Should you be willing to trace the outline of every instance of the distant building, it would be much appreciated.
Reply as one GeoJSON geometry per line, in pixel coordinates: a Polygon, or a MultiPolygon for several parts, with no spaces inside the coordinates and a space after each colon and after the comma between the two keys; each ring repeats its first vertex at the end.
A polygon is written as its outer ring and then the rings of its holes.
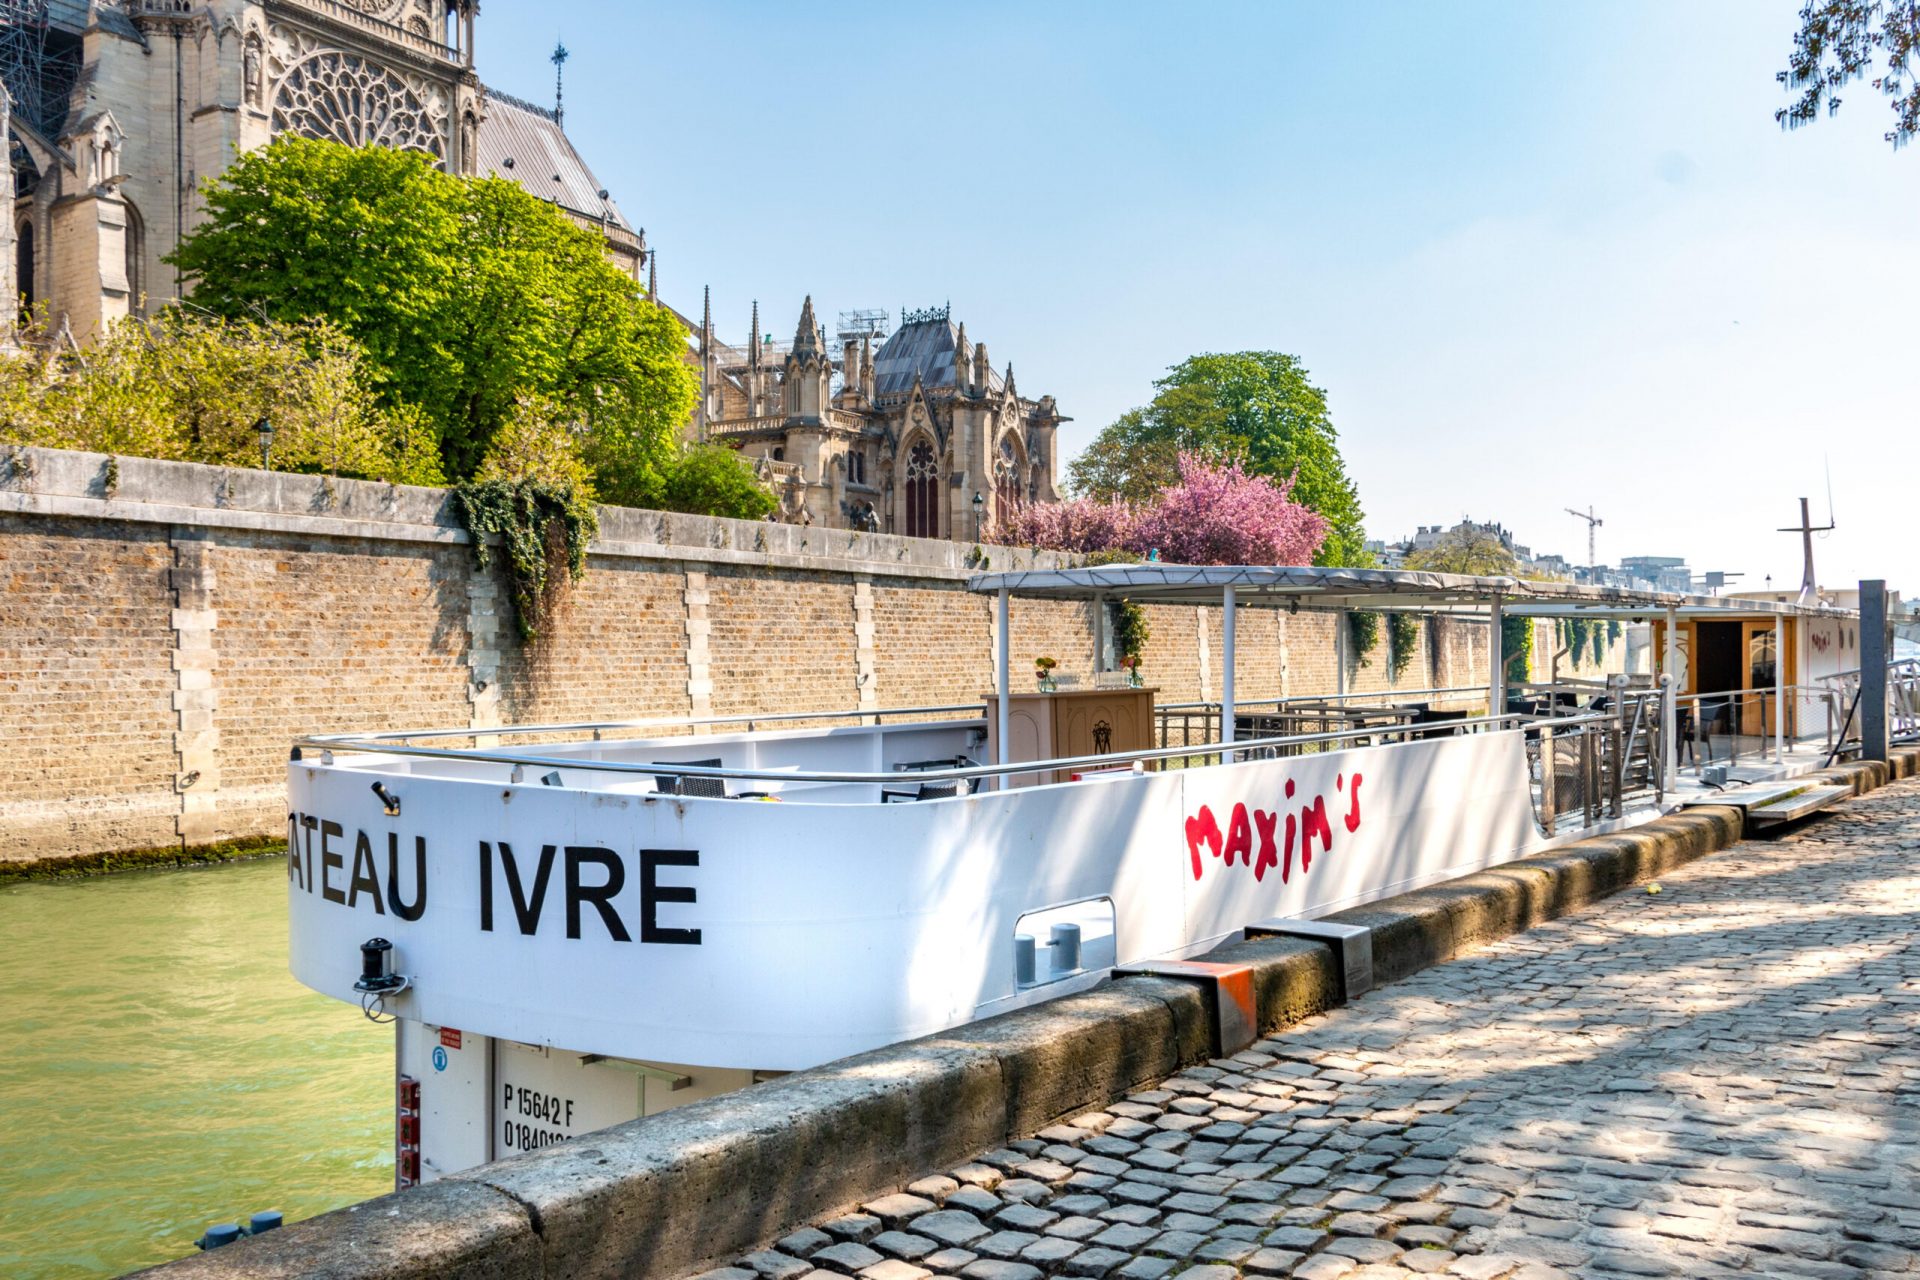
{"type": "Polygon", "coordinates": [[[842,332],[837,360],[808,297],[791,344],[778,344],[761,330],[756,302],[749,339],[742,347],[721,343],[714,332],[709,301],[696,332],[702,395],[690,430],[697,438],[733,447],[752,460],[781,503],[781,520],[970,542],[1013,506],[1056,500],[1057,428],[1064,421],[1051,395],[1028,399],[1017,392],[1012,366],[993,370],[985,342],[974,343],[945,307],[905,313],[893,334],[842,332]]]}
{"type": "Polygon", "coordinates": [[[1639,556],[1621,558],[1620,569],[1634,584],[1644,583],[1655,590],[1686,594],[1692,590],[1693,576],[1684,557],[1639,556]]]}

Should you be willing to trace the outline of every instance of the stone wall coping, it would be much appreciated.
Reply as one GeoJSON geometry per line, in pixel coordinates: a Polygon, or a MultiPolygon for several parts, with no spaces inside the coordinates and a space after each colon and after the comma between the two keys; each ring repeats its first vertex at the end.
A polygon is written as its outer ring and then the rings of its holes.
{"type": "MultiPolygon", "coordinates": [[[[1211,1020],[1195,986],[1160,978],[1129,976],[1090,991],[811,1069],[308,1220],[261,1237],[142,1272],[169,1280],[256,1280],[300,1276],[553,1278],[594,1277],[671,1280],[751,1249],[799,1225],[869,1199],[1057,1120],[1099,1107],[1213,1053],[1211,1020]]],[[[1744,833],[1738,808],[1703,806],[1329,917],[1371,928],[1376,980],[1390,982],[1737,843],[1744,833]]],[[[1339,1002],[1338,978],[1328,948],[1298,939],[1260,938],[1224,945],[1209,958],[1252,966],[1262,1033],[1272,1033],[1339,1002]]],[[[1920,768],[1920,749],[1902,749],[1891,762],[1842,765],[1819,774],[1863,793],[1920,768]]]]}
{"type": "MultiPolygon", "coordinates": [[[[457,518],[450,490],[312,475],[33,447],[0,449],[0,512],[327,537],[463,545],[471,540],[457,518]]],[[[589,552],[611,557],[744,565],[963,582],[977,572],[1071,566],[1076,557],[1047,551],[601,505],[599,534],[589,552]]]]}

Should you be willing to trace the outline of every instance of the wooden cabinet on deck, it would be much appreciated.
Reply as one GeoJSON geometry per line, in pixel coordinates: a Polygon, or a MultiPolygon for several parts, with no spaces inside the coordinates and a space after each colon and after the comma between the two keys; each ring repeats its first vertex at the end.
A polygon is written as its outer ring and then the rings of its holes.
{"type": "MultiPolygon", "coordinates": [[[[1151,749],[1155,744],[1154,688],[1122,688],[1104,689],[1070,689],[1047,693],[1023,693],[1011,695],[1008,720],[1009,760],[1013,762],[1077,757],[1151,749]]],[[[1012,775],[1011,786],[1028,786],[1070,781],[1072,770],[1012,775]]],[[[997,762],[997,693],[986,696],[989,735],[987,760],[997,762]]]]}

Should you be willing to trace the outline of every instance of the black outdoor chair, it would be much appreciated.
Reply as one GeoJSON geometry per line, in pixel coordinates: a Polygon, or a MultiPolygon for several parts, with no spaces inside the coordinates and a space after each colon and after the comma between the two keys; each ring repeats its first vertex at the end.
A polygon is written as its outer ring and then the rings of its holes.
{"type": "MultiPolygon", "coordinates": [[[[670,795],[710,798],[729,798],[724,779],[710,777],[667,774],[655,776],[656,792],[670,795]]],[[[654,761],[655,765],[686,765],[717,768],[724,764],[721,758],[711,758],[688,761],[654,761]]]]}
{"type": "Polygon", "coordinates": [[[882,803],[903,803],[952,798],[965,794],[966,781],[961,778],[919,784],[913,791],[883,789],[881,793],[882,803]]]}
{"type": "Polygon", "coordinates": [[[893,767],[896,772],[921,772],[953,768],[974,767],[978,762],[963,754],[952,757],[917,761],[897,762],[893,767]]]}

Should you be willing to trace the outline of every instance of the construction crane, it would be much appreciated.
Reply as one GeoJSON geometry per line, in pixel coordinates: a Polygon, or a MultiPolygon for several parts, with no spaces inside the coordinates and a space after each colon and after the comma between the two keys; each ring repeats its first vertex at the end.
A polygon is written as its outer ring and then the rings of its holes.
{"type": "Polygon", "coordinates": [[[1587,521],[1589,526],[1588,537],[1589,547],[1588,568],[1597,568],[1596,537],[1597,528],[1603,523],[1603,519],[1595,516],[1591,505],[1585,513],[1571,508],[1564,509],[1570,514],[1587,521]]]}

